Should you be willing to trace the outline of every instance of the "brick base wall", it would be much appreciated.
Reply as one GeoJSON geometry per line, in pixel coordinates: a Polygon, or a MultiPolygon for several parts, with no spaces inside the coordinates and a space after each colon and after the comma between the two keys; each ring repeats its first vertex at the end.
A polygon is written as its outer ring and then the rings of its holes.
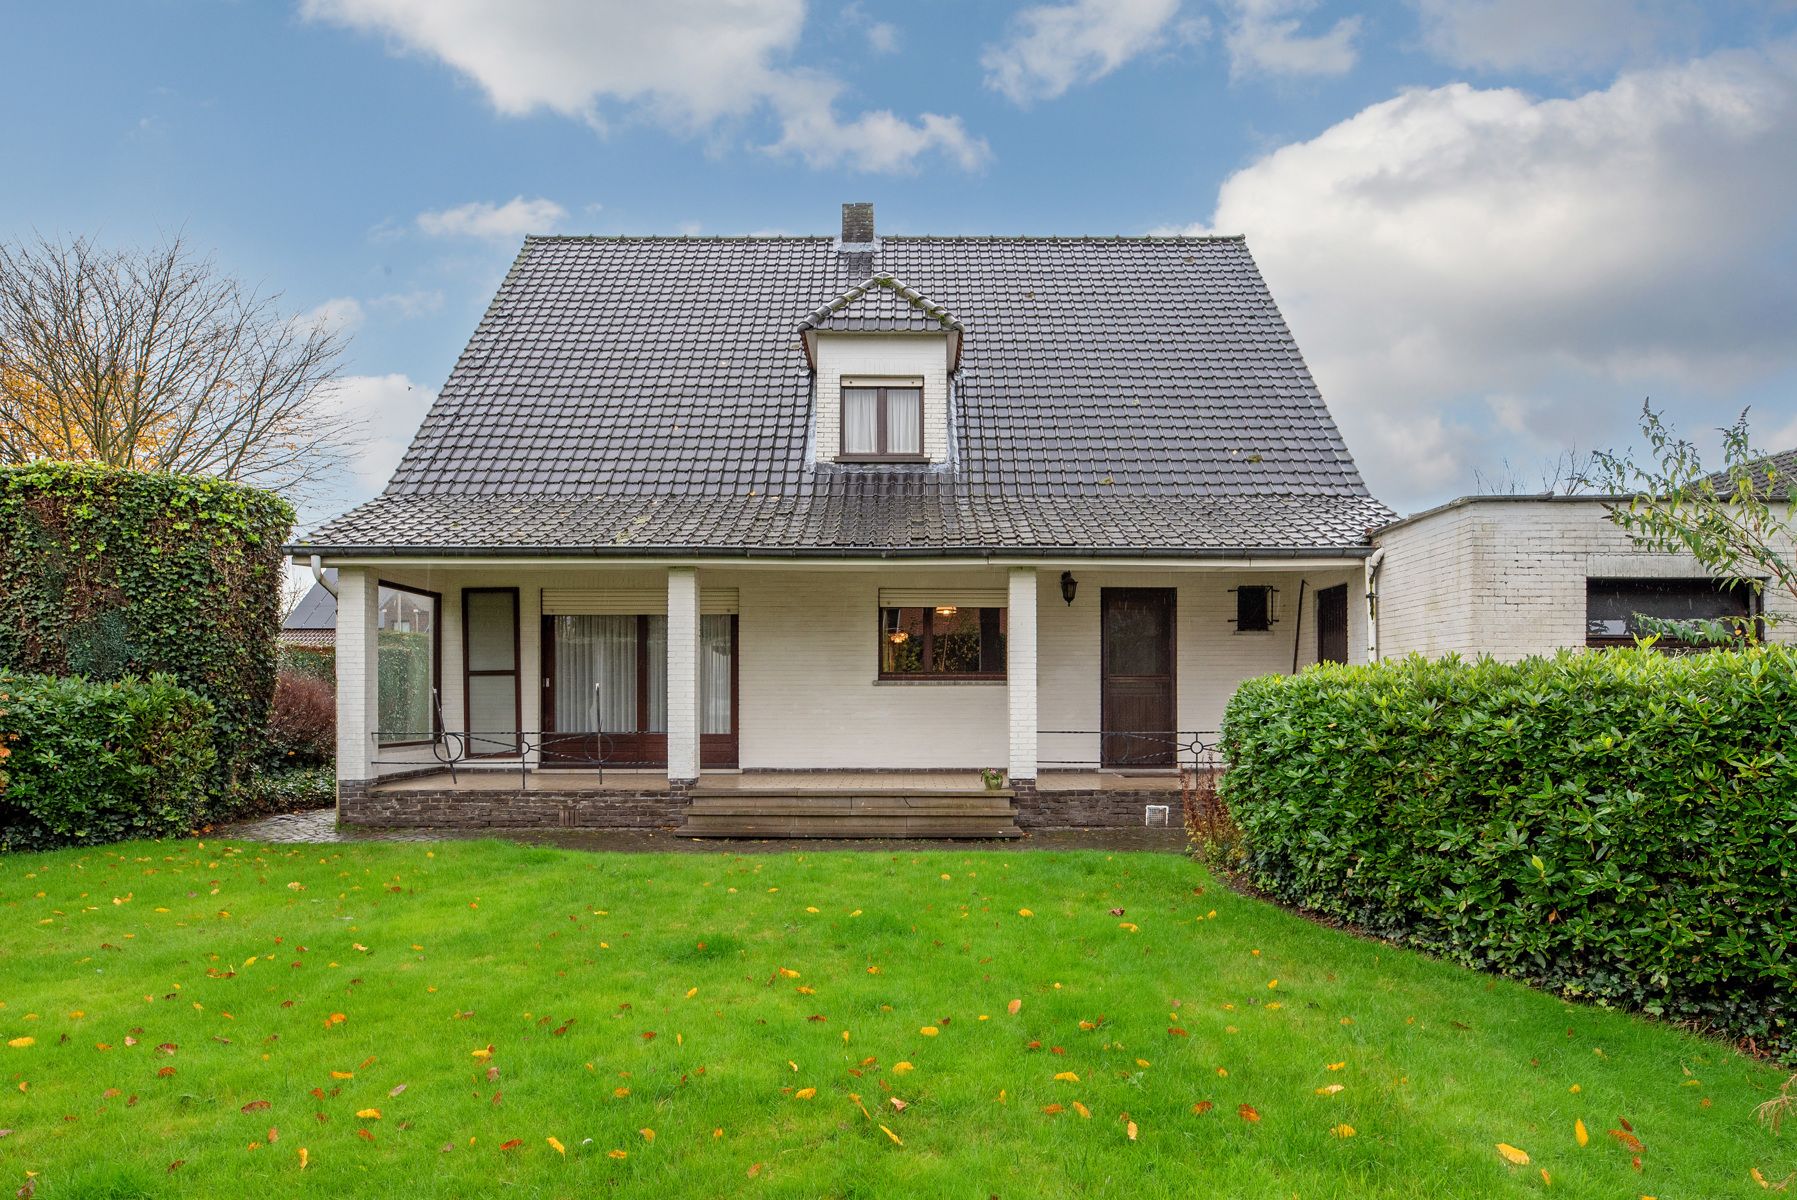
{"type": "Polygon", "coordinates": [[[1016,824],[1025,829],[1060,828],[1102,828],[1143,827],[1146,805],[1166,805],[1168,825],[1177,827],[1181,824],[1180,797],[1177,791],[1067,790],[1042,790],[1032,788],[1016,791],[1016,824]]]}
{"type": "Polygon", "coordinates": [[[508,790],[471,792],[450,789],[376,792],[364,781],[340,781],[338,789],[338,819],[344,825],[395,828],[671,828],[683,824],[688,801],[684,788],[631,791],[574,791],[549,793],[508,790]]]}

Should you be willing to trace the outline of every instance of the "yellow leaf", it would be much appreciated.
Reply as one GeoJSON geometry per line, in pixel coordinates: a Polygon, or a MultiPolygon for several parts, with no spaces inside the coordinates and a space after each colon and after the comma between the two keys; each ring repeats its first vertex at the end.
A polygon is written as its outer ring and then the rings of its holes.
{"type": "Polygon", "coordinates": [[[792,1073],[798,1073],[799,1069],[795,1061],[789,1060],[788,1059],[787,1064],[792,1073]]]}
{"type": "Polygon", "coordinates": [[[686,994],[686,998],[691,998],[697,995],[698,989],[696,986],[689,989],[686,994]]]}
{"type": "Polygon", "coordinates": [[[813,1087],[807,1087],[797,1090],[794,1094],[796,1098],[803,1100],[808,1100],[813,1098],[816,1094],[816,1089],[813,1087]]]}
{"type": "Polygon", "coordinates": [[[376,1108],[367,1108],[357,1111],[356,1116],[359,1119],[372,1120],[380,1120],[382,1115],[380,1110],[376,1108]]]}
{"type": "Polygon", "coordinates": [[[300,1169],[305,1170],[309,1164],[309,1153],[308,1149],[304,1147],[300,1147],[297,1151],[300,1169]]]}
{"type": "Polygon", "coordinates": [[[656,1138],[656,1132],[651,1128],[646,1127],[639,1130],[639,1133],[647,1143],[653,1143],[656,1138]]]}
{"type": "Polygon", "coordinates": [[[809,914],[818,914],[820,911],[816,906],[808,906],[805,911],[809,914]]]}
{"type": "Polygon", "coordinates": [[[1033,917],[1034,913],[1028,908],[1022,908],[1018,910],[1020,917],[1033,917]]]}
{"type": "Polygon", "coordinates": [[[1330,1131],[1333,1136],[1344,1139],[1356,1136],[1356,1130],[1350,1125],[1343,1123],[1333,1127],[1330,1131]]]}
{"type": "Polygon", "coordinates": [[[1079,1076],[1075,1073],[1071,1071],[1063,1071],[1054,1075],[1054,1081],[1071,1082],[1080,1082],[1079,1076]]]}
{"type": "Polygon", "coordinates": [[[556,1138],[551,1136],[546,1138],[547,1144],[560,1155],[565,1156],[566,1151],[564,1145],[556,1138]]]}
{"type": "Polygon", "coordinates": [[[894,1144],[903,1145],[902,1139],[889,1128],[882,1124],[878,1126],[888,1137],[894,1144]]]}
{"type": "Polygon", "coordinates": [[[1528,1165],[1531,1161],[1529,1155],[1524,1151],[1506,1143],[1497,1143],[1496,1150],[1507,1162],[1517,1166],[1528,1165]]]}
{"type": "Polygon", "coordinates": [[[1082,1118],[1089,1119],[1091,1115],[1089,1109],[1078,1101],[1074,1101],[1072,1105],[1074,1109],[1082,1118]]]}
{"type": "Polygon", "coordinates": [[[1330,1084],[1315,1089],[1316,1094],[1328,1096],[1338,1093],[1344,1089],[1343,1085],[1337,1084],[1330,1084]]]}
{"type": "Polygon", "coordinates": [[[1017,1015],[1022,1007],[1022,1003],[1021,999],[1012,999],[1007,1006],[1007,1010],[1010,1015],[1017,1015]]]}
{"type": "Polygon", "coordinates": [[[28,1047],[35,1044],[35,1038],[28,1036],[22,1036],[11,1039],[7,1044],[13,1048],[20,1049],[28,1047]]]}
{"type": "Polygon", "coordinates": [[[1574,1132],[1578,1145],[1582,1147],[1588,1145],[1589,1139],[1588,1131],[1582,1120],[1582,1119],[1575,1120],[1574,1132]]]}
{"type": "Polygon", "coordinates": [[[1129,1140],[1133,1142],[1137,1140],[1138,1130],[1138,1125],[1133,1121],[1129,1121],[1126,1127],[1126,1134],[1129,1140]]]}
{"type": "Polygon", "coordinates": [[[1540,1173],[1544,1186],[1551,1186],[1551,1176],[1546,1168],[1540,1168],[1540,1173]]]}
{"type": "Polygon", "coordinates": [[[1338,1071],[1344,1069],[1347,1064],[1345,1061],[1328,1064],[1325,1068],[1330,1071],[1338,1071]]]}
{"type": "Polygon", "coordinates": [[[920,1034],[927,1037],[933,1037],[937,1036],[939,1031],[937,1027],[933,1026],[925,1026],[920,1028],[920,1034]]]}
{"type": "Polygon", "coordinates": [[[628,1156],[627,1152],[621,1149],[612,1149],[607,1152],[609,1158],[620,1160],[628,1156]]]}
{"type": "Polygon", "coordinates": [[[630,1095],[630,1089],[625,1086],[619,1086],[614,1089],[613,1095],[617,1098],[623,1098],[630,1095]]]}
{"type": "Polygon", "coordinates": [[[788,978],[800,978],[800,973],[789,968],[783,967],[779,968],[779,975],[788,978]]]}
{"type": "Polygon", "coordinates": [[[908,1073],[914,1069],[913,1064],[907,1061],[901,1061],[894,1064],[892,1073],[900,1075],[908,1073]]]}
{"type": "Polygon", "coordinates": [[[1278,979],[1273,979],[1268,982],[1267,986],[1269,990],[1276,989],[1278,985],[1278,979]]]}

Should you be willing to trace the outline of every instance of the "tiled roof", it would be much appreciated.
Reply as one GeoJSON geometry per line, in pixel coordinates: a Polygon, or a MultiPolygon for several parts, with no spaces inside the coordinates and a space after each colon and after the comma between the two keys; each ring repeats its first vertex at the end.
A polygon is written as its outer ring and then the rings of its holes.
{"type": "MultiPolygon", "coordinates": [[[[283,620],[282,629],[287,633],[308,630],[335,630],[337,604],[336,597],[321,583],[315,582],[283,620]]],[[[337,581],[337,568],[325,568],[324,573],[328,581],[334,586],[337,581]]]]}
{"type": "Polygon", "coordinates": [[[852,332],[937,332],[964,327],[946,309],[889,275],[880,275],[867,280],[816,309],[799,324],[799,330],[813,329],[852,332]]]}
{"type": "MultiPolygon", "coordinates": [[[[1797,447],[1787,451],[1771,454],[1753,462],[1756,491],[1765,492],[1768,473],[1772,475],[1772,486],[1776,493],[1787,496],[1797,493],[1797,447]]],[[[1712,485],[1725,492],[1732,492],[1732,484],[1728,472],[1716,472],[1709,476],[1712,485]]]]}
{"type": "Polygon", "coordinates": [[[1244,242],[1230,238],[1113,239],[884,237],[873,255],[841,255],[830,238],[551,238],[528,240],[381,498],[316,530],[304,549],[560,546],[750,549],[1061,547],[1168,553],[1245,547],[1363,548],[1366,528],[1392,515],[1369,496],[1244,242]],[[942,312],[966,329],[951,405],[952,463],[941,469],[844,468],[807,463],[812,379],[797,332],[802,322],[875,321],[940,330],[942,312]]]}

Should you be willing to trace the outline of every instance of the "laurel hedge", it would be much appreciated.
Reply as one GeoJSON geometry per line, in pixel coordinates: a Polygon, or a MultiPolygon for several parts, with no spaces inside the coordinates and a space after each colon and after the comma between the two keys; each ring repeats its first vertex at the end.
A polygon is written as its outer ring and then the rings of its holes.
{"type": "Polygon", "coordinates": [[[1251,884],[1277,898],[1481,969],[1516,976],[1572,997],[1707,1026],[1788,1058],[1797,1052],[1797,652],[1772,646],[1674,657],[1642,649],[1573,653],[1518,662],[1410,659],[1357,667],[1327,666],[1243,684],[1227,708],[1222,744],[1229,765],[1220,790],[1242,832],[1241,870],[1251,884]]]}
{"type": "Polygon", "coordinates": [[[263,739],[275,682],[283,539],[292,527],[293,513],[285,501],[266,491],[205,477],[135,472],[89,464],[40,462],[0,469],[0,671],[111,680],[164,672],[212,703],[219,759],[214,780],[224,789],[248,769],[263,739]]]}
{"type": "Polygon", "coordinates": [[[6,746],[6,779],[0,781],[0,850],[42,849],[71,844],[94,844],[132,838],[184,835],[200,823],[214,790],[212,774],[216,759],[212,705],[166,675],[98,683],[79,678],[0,675],[0,742],[6,746]]]}

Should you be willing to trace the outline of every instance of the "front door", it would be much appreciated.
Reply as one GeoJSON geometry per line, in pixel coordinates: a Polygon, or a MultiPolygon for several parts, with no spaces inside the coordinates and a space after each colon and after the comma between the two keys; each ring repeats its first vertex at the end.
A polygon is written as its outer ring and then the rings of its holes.
{"type": "Polygon", "coordinates": [[[1147,767],[1176,765],[1175,590],[1168,588],[1103,588],[1101,604],[1101,763],[1107,767],[1147,767]]]}
{"type": "Polygon", "coordinates": [[[1347,663],[1348,659],[1348,586],[1343,584],[1320,590],[1317,594],[1317,658],[1319,662],[1347,663]]]}
{"type": "MultiPolygon", "coordinates": [[[[629,615],[556,615],[543,618],[545,766],[661,767],[667,765],[666,618],[660,614],[629,615]]],[[[734,615],[708,614],[701,617],[700,672],[701,766],[734,767],[738,760],[737,713],[737,619],[734,615]]]]}

